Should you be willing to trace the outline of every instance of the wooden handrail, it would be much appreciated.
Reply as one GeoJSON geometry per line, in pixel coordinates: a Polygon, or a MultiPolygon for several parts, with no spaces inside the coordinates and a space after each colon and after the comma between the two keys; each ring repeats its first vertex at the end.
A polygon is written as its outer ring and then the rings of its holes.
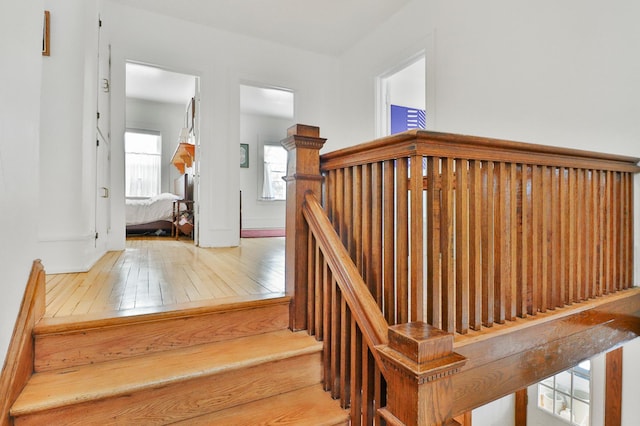
{"type": "Polygon", "coordinates": [[[8,349],[7,354],[0,378],[0,393],[3,397],[0,401],[0,426],[7,426],[13,424],[9,414],[12,405],[33,373],[34,345],[32,331],[38,321],[45,315],[45,296],[46,292],[45,271],[40,259],[34,260],[25,290],[8,349]]]}
{"type": "Polygon", "coordinates": [[[388,324],[379,309],[368,288],[332,226],[315,195],[309,192],[305,196],[305,201],[303,205],[303,213],[313,235],[320,247],[346,302],[350,307],[352,313],[363,332],[363,337],[381,365],[379,356],[375,350],[375,347],[388,344],[388,324]]]}
{"type": "Polygon", "coordinates": [[[640,172],[640,158],[590,151],[473,136],[418,130],[412,130],[323,154],[321,158],[321,169],[325,171],[340,168],[417,155],[428,156],[445,156],[488,161],[504,161],[560,167],[595,168],[603,170],[620,171],[635,173],[640,172]]]}

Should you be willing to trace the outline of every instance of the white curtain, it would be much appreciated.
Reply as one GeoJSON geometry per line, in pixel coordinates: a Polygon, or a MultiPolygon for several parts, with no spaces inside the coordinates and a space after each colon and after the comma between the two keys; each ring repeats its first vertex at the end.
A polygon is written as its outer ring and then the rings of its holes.
{"type": "Polygon", "coordinates": [[[160,193],[161,155],[152,154],[126,153],[125,181],[126,197],[149,197],[157,195],[160,193]]]}
{"type": "Polygon", "coordinates": [[[269,162],[264,162],[264,173],[263,180],[262,199],[273,199],[274,197],[272,188],[271,171],[271,167],[269,162]]]}

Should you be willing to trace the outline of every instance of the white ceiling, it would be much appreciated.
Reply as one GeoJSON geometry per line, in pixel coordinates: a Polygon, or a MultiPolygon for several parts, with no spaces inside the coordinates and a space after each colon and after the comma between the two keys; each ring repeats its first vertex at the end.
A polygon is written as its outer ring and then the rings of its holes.
{"type": "Polygon", "coordinates": [[[125,5],[236,33],[248,35],[286,45],[329,55],[340,55],[409,2],[411,0],[112,0],[125,5]]]}
{"type": "MultiPolygon", "coordinates": [[[[281,44],[329,55],[340,55],[411,0],[215,0],[111,0],[117,3],[240,34],[251,36],[281,44]]],[[[174,103],[187,104],[194,92],[196,78],[152,67],[128,63],[127,67],[126,82],[127,97],[174,103]]],[[[262,89],[243,91],[241,102],[243,112],[264,113],[268,110],[270,115],[288,117],[293,107],[286,103],[273,103],[276,92],[262,89]]],[[[293,94],[284,94],[292,99],[293,94]]]]}
{"type": "Polygon", "coordinates": [[[177,73],[150,66],[133,63],[126,63],[126,97],[148,100],[167,103],[178,103],[186,106],[195,93],[196,81],[196,76],[177,73]]]}

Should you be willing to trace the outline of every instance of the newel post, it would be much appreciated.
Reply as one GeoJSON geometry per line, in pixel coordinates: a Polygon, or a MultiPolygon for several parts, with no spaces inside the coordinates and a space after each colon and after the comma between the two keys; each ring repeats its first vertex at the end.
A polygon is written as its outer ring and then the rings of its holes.
{"type": "Polygon", "coordinates": [[[453,390],[451,378],[466,362],[466,358],[453,351],[453,335],[422,322],[414,322],[389,327],[389,344],[378,348],[386,372],[385,377],[387,381],[387,406],[380,410],[381,417],[385,419],[389,425],[426,426],[459,424],[452,419],[453,401],[453,390]]]}
{"type": "Polygon", "coordinates": [[[285,273],[286,293],[294,297],[290,306],[290,329],[295,330],[307,329],[307,279],[308,261],[307,257],[308,245],[308,227],[302,213],[302,206],[304,195],[307,191],[313,191],[321,200],[322,178],[320,171],[320,159],[319,152],[327,139],[319,138],[319,127],[297,124],[287,129],[287,138],[280,142],[288,152],[286,183],[286,231],[285,254],[285,273]]]}

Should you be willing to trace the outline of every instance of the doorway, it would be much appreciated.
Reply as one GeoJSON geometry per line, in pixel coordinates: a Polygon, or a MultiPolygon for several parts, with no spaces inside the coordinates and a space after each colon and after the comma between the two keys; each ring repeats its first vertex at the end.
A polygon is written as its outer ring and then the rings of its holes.
{"type": "Polygon", "coordinates": [[[240,84],[240,139],[241,159],[245,159],[240,165],[241,215],[240,219],[241,237],[260,236],[284,236],[285,218],[285,183],[282,178],[286,173],[286,163],[287,153],[279,142],[285,137],[287,128],[294,124],[294,91],[284,88],[251,84],[240,84]]]}
{"type": "Polygon", "coordinates": [[[427,129],[426,92],[426,62],[425,53],[421,52],[379,77],[377,92],[377,138],[412,129],[427,129]]]}
{"type": "Polygon", "coordinates": [[[198,245],[198,233],[197,206],[199,190],[199,166],[197,152],[199,145],[199,76],[168,70],[160,66],[127,61],[126,65],[125,184],[125,211],[127,235],[140,234],[192,238],[198,245]]]}

